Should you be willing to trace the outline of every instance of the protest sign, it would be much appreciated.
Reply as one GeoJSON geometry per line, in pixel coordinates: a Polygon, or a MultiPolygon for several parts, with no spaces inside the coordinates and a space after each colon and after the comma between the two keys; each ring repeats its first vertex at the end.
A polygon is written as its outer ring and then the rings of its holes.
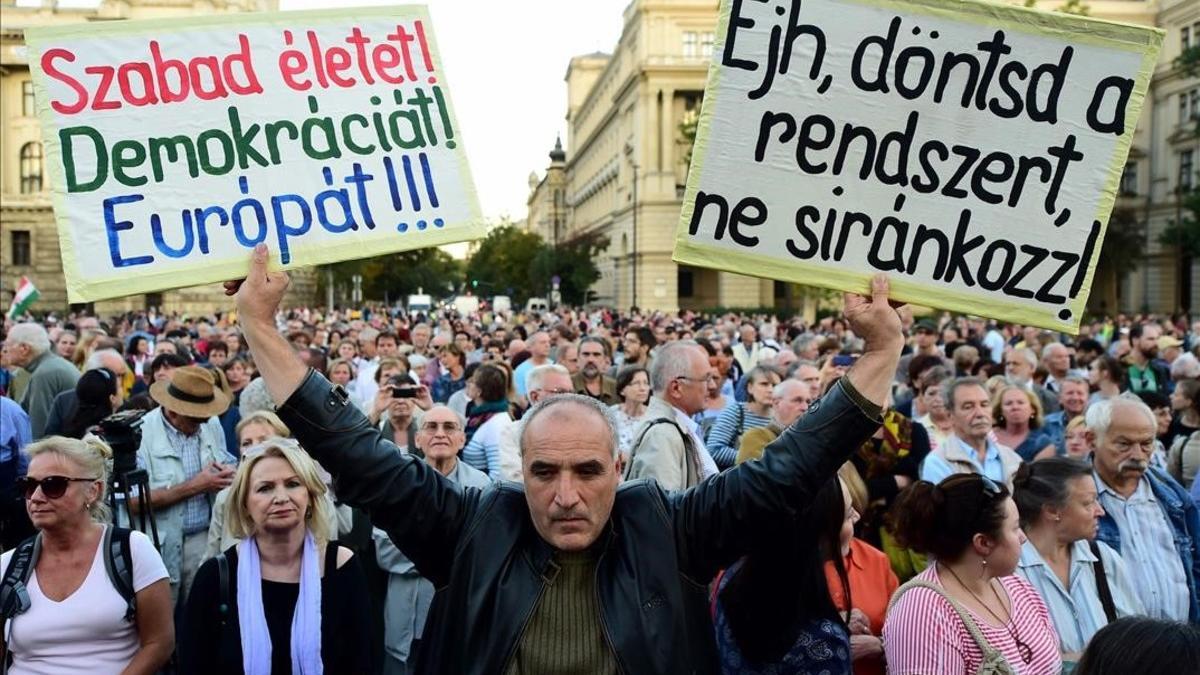
{"type": "Polygon", "coordinates": [[[970,0],[724,0],[673,256],[679,262],[842,290],[864,291],[871,274],[888,272],[896,299],[1076,333],[1085,306],[1106,225],[1162,38],[1162,31],[970,0]]]}
{"type": "Polygon", "coordinates": [[[36,101],[52,179],[52,193],[70,302],[81,302],[236,278],[246,273],[250,250],[260,241],[272,248],[272,260],[284,268],[335,262],[483,237],[484,227],[428,15],[423,5],[386,8],[223,16],[29,29],[26,34],[36,101]]]}

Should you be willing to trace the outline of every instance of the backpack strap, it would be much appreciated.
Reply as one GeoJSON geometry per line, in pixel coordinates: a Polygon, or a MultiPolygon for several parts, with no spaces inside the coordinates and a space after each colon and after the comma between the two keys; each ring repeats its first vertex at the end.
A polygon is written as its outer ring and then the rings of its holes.
{"type": "Polygon", "coordinates": [[[661,417],[652,420],[646,423],[636,441],[630,447],[630,454],[626,468],[626,478],[633,464],[633,460],[644,439],[645,436],[653,427],[663,423],[668,423],[675,427],[680,434],[684,444],[684,450],[687,454],[692,448],[691,440],[684,430],[673,419],[666,417],[661,417]]]}
{"type": "Polygon", "coordinates": [[[892,597],[887,609],[888,615],[904,593],[913,588],[926,588],[941,596],[957,614],[967,630],[983,654],[983,660],[977,673],[987,673],[997,675],[1015,675],[1016,672],[1001,653],[990,645],[971,616],[954,600],[940,586],[918,578],[914,578],[899,587],[892,597]]]}
{"type": "Polygon", "coordinates": [[[1117,617],[1115,605],[1107,577],[1098,543],[1094,540],[1089,540],[1089,547],[1096,559],[1093,563],[1093,567],[1099,598],[1103,607],[1108,623],[1114,622],[1117,617]]]}
{"type": "Polygon", "coordinates": [[[219,598],[218,609],[220,616],[221,627],[223,632],[229,622],[232,607],[231,600],[230,575],[229,563],[228,558],[224,552],[220,552],[216,557],[219,579],[219,598]]]}
{"type": "Polygon", "coordinates": [[[130,541],[131,529],[111,527],[106,527],[103,539],[104,562],[106,571],[113,586],[126,602],[125,620],[131,622],[136,620],[136,593],[133,580],[133,565],[130,541]]]}
{"type": "Polygon", "coordinates": [[[26,586],[37,564],[41,548],[41,534],[38,533],[20,543],[14,551],[0,585],[0,624],[28,610],[30,606],[30,600],[26,586]]]}

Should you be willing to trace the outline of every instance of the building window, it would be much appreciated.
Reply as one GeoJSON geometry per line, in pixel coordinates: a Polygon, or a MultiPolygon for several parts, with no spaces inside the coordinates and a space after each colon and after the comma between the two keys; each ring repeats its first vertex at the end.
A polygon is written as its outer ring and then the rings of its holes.
{"type": "Polygon", "coordinates": [[[1137,170],[1137,164],[1134,160],[1126,163],[1120,182],[1120,194],[1133,196],[1137,194],[1137,185],[1138,181],[1137,170]]]}
{"type": "Polygon", "coordinates": [[[30,142],[21,147],[20,154],[20,192],[25,195],[43,190],[43,164],[42,145],[38,142],[30,142]]]}
{"type": "Polygon", "coordinates": [[[1179,186],[1181,191],[1186,191],[1190,190],[1194,187],[1195,183],[1194,151],[1190,149],[1180,152],[1179,179],[1179,186]]]}
{"type": "Polygon", "coordinates": [[[679,268],[677,276],[677,290],[679,298],[690,298],[694,296],[694,274],[692,270],[688,269],[679,268]]]}
{"type": "Polygon", "coordinates": [[[1200,119],[1200,87],[1191,90],[1189,94],[1190,106],[1189,120],[1194,121],[1200,119]]]}
{"type": "Polygon", "coordinates": [[[1185,52],[1191,48],[1191,30],[1189,26],[1183,26],[1181,29],[1181,51],[1185,52]]]}
{"type": "Polygon", "coordinates": [[[31,247],[31,236],[29,231],[15,230],[11,232],[12,258],[12,264],[15,266],[28,266],[32,264],[31,247]]]}
{"type": "Polygon", "coordinates": [[[714,39],[714,34],[711,32],[706,32],[701,34],[700,39],[700,56],[704,58],[710,58],[712,55],[714,39]]]}
{"type": "Polygon", "coordinates": [[[698,36],[696,32],[692,31],[685,31],[683,34],[683,57],[688,58],[695,57],[697,54],[697,44],[698,36]]]}
{"type": "Polygon", "coordinates": [[[36,112],[33,85],[31,80],[26,80],[22,82],[22,114],[26,117],[36,117],[36,112]]]}

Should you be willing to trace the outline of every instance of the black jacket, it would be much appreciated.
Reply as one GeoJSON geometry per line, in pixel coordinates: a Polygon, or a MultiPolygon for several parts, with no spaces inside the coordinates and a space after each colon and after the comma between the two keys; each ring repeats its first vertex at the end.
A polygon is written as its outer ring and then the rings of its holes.
{"type": "MultiPolygon", "coordinates": [[[[780,535],[786,520],[805,508],[814,494],[879,426],[878,412],[843,380],[768,447],[762,460],[745,463],[686,491],[670,494],[648,479],[628,482],[619,486],[610,520],[600,539],[596,583],[602,629],[622,672],[632,675],[718,672],[716,648],[708,610],[707,585],[717,572],[742,556],[754,545],[780,535]]],[[[278,412],[303,447],[333,475],[339,500],[363,508],[438,589],[425,630],[418,673],[503,673],[513,657],[523,632],[545,586],[557,574],[550,546],[535,533],[521,485],[507,482],[481,490],[454,485],[423,462],[397,452],[338,388],[312,371],[278,412]]]]}

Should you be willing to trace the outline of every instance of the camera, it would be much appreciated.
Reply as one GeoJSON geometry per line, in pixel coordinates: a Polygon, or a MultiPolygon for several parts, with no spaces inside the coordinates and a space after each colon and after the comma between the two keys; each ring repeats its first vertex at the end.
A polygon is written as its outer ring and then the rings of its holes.
{"type": "Polygon", "coordinates": [[[400,375],[396,375],[389,378],[386,384],[387,387],[391,388],[393,397],[398,398],[418,398],[420,387],[413,384],[406,376],[400,375]]]}
{"type": "Polygon", "coordinates": [[[141,410],[125,410],[105,418],[98,423],[99,431],[98,435],[109,445],[113,453],[113,466],[111,475],[115,481],[120,481],[128,474],[137,469],[137,451],[140,445],[142,436],[141,427],[143,417],[149,411],[141,410]]]}

